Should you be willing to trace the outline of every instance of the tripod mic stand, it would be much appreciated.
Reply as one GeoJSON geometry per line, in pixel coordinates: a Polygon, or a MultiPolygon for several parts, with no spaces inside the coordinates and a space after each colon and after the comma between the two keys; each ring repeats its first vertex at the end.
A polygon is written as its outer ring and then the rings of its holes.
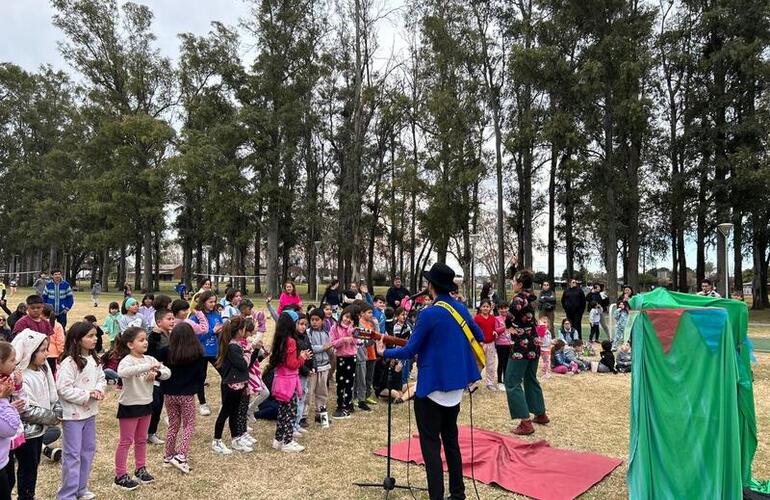
{"type": "MultiPolygon", "coordinates": [[[[386,469],[386,475],[381,483],[366,483],[354,482],[353,485],[364,488],[381,488],[385,491],[386,497],[393,489],[416,490],[420,490],[427,491],[427,488],[397,485],[396,480],[391,474],[391,468],[392,420],[392,402],[393,400],[389,383],[387,383],[388,393],[388,409],[387,432],[387,446],[386,469]]],[[[392,375],[392,366],[390,363],[387,370],[387,381],[389,382],[392,375]]]]}

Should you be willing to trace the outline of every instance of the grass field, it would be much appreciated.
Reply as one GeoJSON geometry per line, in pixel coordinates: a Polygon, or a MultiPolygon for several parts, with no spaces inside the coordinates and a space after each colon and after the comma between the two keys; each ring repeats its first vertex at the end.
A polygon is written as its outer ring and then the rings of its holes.
{"type": "MultiPolygon", "coordinates": [[[[381,404],[370,415],[357,412],[351,420],[333,421],[329,430],[312,427],[308,436],[300,440],[308,448],[301,454],[284,454],[273,450],[270,446],[275,427],[273,422],[258,422],[253,433],[259,441],[253,454],[246,455],[218,456],[209,450],[219,398],[218,376],[211,370],[207,395],[215,415],[199,418],[189,461],[194,471],[187,477],[173,469],[161,469],[162,447],[148,445],[148,468],[157,478],[156,482],[131,493],[120,492],[112,487],[115,448],[117,443],[116,394],[111,386],[98,417],[98,449],[89,487],[102,499],[236,498],[317,499],[382,498],[380,491],[363,491],[351,485],[353,481],[378,482],[384,477],[385,459],[373,456],[372,451],[386,444],[386,408],[381,404]]],[[[525,440],[546,440],[554,446],[579,451],[588,451],[626,459],[628,450],[630,377],[626,375],[607,375],[587,373],[571,377],[558,375],[541,381],[552,423],[525,440]]],[[[754,462],[754,475],[759,478],[770,478],[770,397],[770,354],[757,354],[758,363],[754,368],[759,447],[754,462]]],[[[478,427],[506,433],[514,427],[508,415],[504,393],[479,393],[474,398],[474,424],[478,427]]],[[[582,498],[601,499],[627,499],[625,463],[582,498]]],[[[40,467],[37,497],[52,499],[59,484],[59,466],[44,461],[40,467]]],[[[106,293],[98,310],[92,307],[86,293],[77,293],[75,307],[69,317],[71,322],[87,314],[95,314],[101,321],[109,301],[121,296],[106,293]]],[[[409,434],[406,404],[394,406],[394,440],[406,439],[409,434]]],[[[522,498],[479,483],[478,490],[482,499],[522,498]]],[[[424,469],[410,465],[409,473],[412,485],[425,485],[424,469]]],[[[400,484],[406,484],[407,466],[394,462],[393,474],[400,484]]],[[[469,425],[468,401],[461,406],[460,425],[469,425]]],[[[390,498],[412,498],[408,492],[394,492],[390,498]]],[[[469,498],[474,497],[470,481],[465,481],[469,498]]],[[[159,432],[162,436],[166,430],[162,422],[159,432]]],[[[410,430],[416,433],[413,417],[410,430]]],[[[134,464],[130,455],[129,468],[134,464]]],[[[428,498],[417,493],[417,498],[428,498]]]]}

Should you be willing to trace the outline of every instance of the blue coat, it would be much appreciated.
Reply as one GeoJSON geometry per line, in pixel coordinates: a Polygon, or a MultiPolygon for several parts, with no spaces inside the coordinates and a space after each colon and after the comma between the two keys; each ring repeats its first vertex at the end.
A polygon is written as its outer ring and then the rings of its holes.
{"type": "MultiPolygon", "coordinates": [[[[450,391],[464,388],[481,379],[480,372],[469,343],[462,329],[449,312],[440,307],[430,306],[420,312],[417,322],[406,346],[398,348],[386,349],[383,355],[387,358],[410,359],[417,355],[418,377],[416,395],[422,398],[435,391],[450,391]]],[[[466,306],[447,295],[440,295],[434,300],[446,302],[458,311],[466,321],[477,341],[483,343],[483,333],[473,319],[466,306]]]]}
{"type": "Polygon", "coordinates": [[[63,313],[65,309],[68,311],[74,306],[74,296],[69,283],[63,280],[57,284],[53,280],[49,280],[43,292],[43,299],[45,303],[51,305],[54,311],[57,316],[63,313]]]}
{"type": "MultiPolygon", "coordinates": [[[[214,328],[217,323],[224,323],[220,313],[216,311],[204,312],[208,321],[209,327],[209,331],[203,335],[199,335],[198,337],[202,344],[204,349],[205,356],[210,357],[216,357],[218,353],[219,339],[218,334],[214,332],[214,328]]],[[[194,315],[189,318],[195,323],[199,323],[198,318],[194,315]]]]}

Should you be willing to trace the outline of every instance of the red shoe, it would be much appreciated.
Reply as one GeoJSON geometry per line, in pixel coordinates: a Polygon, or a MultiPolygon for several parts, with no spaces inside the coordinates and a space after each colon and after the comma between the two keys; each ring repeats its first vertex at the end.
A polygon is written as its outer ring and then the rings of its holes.
{"type": "Polygon", "coordinates": [[[543,425],[548,424],[550,421],[549,417],[544,412],[544,414],[536,416],[532,421],[533,423],[543,425]]]}
{"type": "Polygon", "coordinates": [[[520,424],[511,432],[516,435],[529,435],[534,433],[535,431],[531,420],[521,420],[520,424]]]}

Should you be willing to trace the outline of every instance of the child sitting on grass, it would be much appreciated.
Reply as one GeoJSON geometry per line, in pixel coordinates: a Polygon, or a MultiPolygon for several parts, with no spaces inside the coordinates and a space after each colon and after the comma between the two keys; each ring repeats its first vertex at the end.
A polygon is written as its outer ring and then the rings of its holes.
{"type": "Polygon", "coordinates": [[[602,350],[600,354],[600,359],[598,367],[598,373],[616,373],[615,366],[615,358],[612,351],[612,341],[608,340],[604,340],[602,343],[602,350]]]}
{"type": "Polygon", "coordinates": [[[579,356],[584,352],[584,345],[581,340],[577,340],[571,345],[566,345],[564,348],[564,353],[565,359],[569,362],[575,362],[581,370],[585,371],[589,368],[590,364],[579,356]]]}
{"type": "Polygon", "coordinates": [[[574,374],[579,372],[578,364],[574,361],[567,360],[565,353],[566,344],[562,339],[558,339],[554,344],[552,350],[552,363],[551,372],[559,374],[574,374]]]}
{"type": "Polygon", "coordinates": [[[616,368],[617,372],[622,373],[630,373],[632,365],[631,348],[630,344],[628,342],[624,342],[621,346],[618,351],[616,364],[616,368]]]}

